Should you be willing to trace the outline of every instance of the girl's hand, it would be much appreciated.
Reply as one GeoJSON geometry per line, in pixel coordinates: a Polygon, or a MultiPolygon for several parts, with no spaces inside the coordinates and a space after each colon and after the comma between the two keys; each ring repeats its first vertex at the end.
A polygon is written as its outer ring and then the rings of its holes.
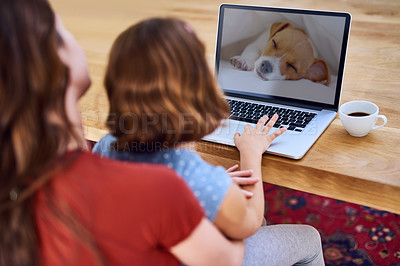
{"type": "Polygon", "coordinates": [[[258,122],[254,129],[250,125],[246,125],[243,134],[236,133],[234,136],[234,141],[236,146],[240,152],[252,156],[258,156],[263,154],[270,145],[273,140],[282,134],[288,129],[284,128],[281,128],[268,135],[269,132],[277,120],[279,115],[274,114],[268,123],[264,126],[268,119],[268,116],[264,115],[258,122]]]}
{"type": "MultiPolygon", "coordinates": [[[[253,185],[260,181],[261,179],[257,177],[251,177],[253,173],[253,171],[252,170],[248,170],[236,171],[239,167],[237,164],[233,166],[226,170],[226,173],[231,177],[233,182],[237,184],[240,187],[246,185],[253,185]]],[[[241,189],[244,194],[247,198],[251,198],[253,195],[253,193],[244,189],[241,189]]]]}

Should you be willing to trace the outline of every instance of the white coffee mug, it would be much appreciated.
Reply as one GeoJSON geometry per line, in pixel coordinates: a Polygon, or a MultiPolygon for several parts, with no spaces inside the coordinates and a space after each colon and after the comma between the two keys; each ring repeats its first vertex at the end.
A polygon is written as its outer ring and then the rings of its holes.
{"type": "Polygon", "coordinates": [[[343,104],[339,109],[339,116],[342,123],[345,128],[351,136],[357,137],[361,137],[365,136],[372,130],[377,129],[383,126],[387,123],[387,118],[383,115],[379,115],[379,109],[377,105],[371,102],[367,101],[351,101],[343,104]],[[383,123],[379,125],[375,124],[380,117],[383,121],[383,123]]]}

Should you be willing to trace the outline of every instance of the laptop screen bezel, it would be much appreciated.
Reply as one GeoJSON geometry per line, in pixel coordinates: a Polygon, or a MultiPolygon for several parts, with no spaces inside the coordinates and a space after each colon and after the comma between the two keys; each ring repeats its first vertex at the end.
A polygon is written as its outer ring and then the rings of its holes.
{"type": "Polygon", "coordinates": [[[294,99],[285,97],[264,95],[260,95],[248,93],[245,94],[223,88],[225,95],[230,96],[266,102],[272,102],[278,104],[289,104],[294,106],[318,109],[327,109],[337,111],[339,106],[340,98],[342,89],[345,63],[350,29],[351,16],[349,13],[343,12],[324,11],[300,9],[285,8],[242,5],[224,4],[220,5],[218,23],[216,47],[215,60],[215,71],[218,78],[223,29],[224,13],[226,8],[240,9],[256,11],[263,11],[287,13],[328,16],[341,17],[345,18],[345,22],[343,32],[343,36],[339,64],[337,80],[334,103],[330,104],[294,99]]]}

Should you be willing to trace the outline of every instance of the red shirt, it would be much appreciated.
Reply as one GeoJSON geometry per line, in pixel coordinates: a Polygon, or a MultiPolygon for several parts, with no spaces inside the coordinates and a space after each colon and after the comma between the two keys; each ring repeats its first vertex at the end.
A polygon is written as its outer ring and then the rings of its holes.
{"type": "MultiPolygon", "coordinates": [[[[35,210],[39,237],[42,265],[96,265],[95,258],[85,244],[80,240],[58,220],[50,210],[52,205],[57,205],[57,209],[69,210],[80,223],[85,225],[103,257],[107,265],[179,265],[177,259],[168,252],[169,248],[188,237],[203,217],[203,212],[197,201],[182,179],[178,178],[174,172],[162,166],[142,164],[125,163],[102,158],[89,153],[81,153],[73,162],[53,176],[49,185],[51,194],[46,194],[47,190],[43,188],[38,192],[35,210]]],[[[84,235],[84,231],[78,231],[78,235],[84,235]]],[[[69,214],[63,220],[68,220],[69,214]]]]}

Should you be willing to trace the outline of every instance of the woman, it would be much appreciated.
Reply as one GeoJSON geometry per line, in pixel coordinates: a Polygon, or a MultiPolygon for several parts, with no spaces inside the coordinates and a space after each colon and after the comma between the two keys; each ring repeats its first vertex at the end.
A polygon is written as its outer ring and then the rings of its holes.
{"type": "Polygon", "coordinates": [[[77,102],[91,84],[83,51],[53,12],[46,0],[1,0],[0,5],[0,234],[0,265],[77,265],[115,264],[122,265],[179,265],[178,259],[186,264],[227,265],[241,264],[245,247],[242,241],[229,241],[205,218],[199,205],[186,186],[173,172],[160,166],[130,165],[100,158],[95,155],[80,151],[84,140],[77,102]]]}

